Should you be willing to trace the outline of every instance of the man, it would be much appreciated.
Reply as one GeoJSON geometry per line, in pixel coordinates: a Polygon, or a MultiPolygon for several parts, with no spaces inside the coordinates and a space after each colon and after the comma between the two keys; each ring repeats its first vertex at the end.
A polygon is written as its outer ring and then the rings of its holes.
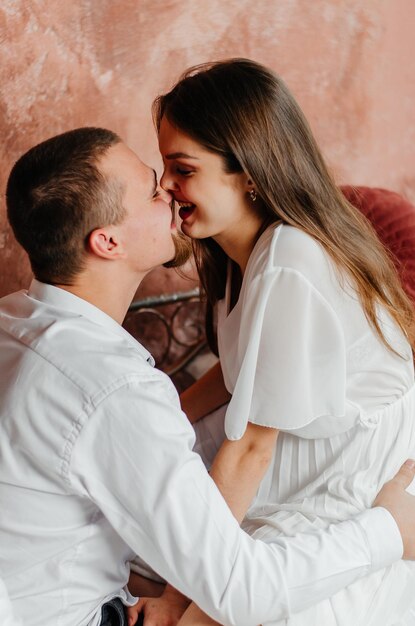
{"type": "Polygon", "coordinates": [[[299,536],[270,545],[250,539],[239,528],[197,454],[193,453],[194,434],[179,406],[177,395],[168,377],[154,368],[151,355],[120,327],[139,282],[153,268],[174,258],[176,236],[168,194],[158,187],[155,175],[113,132],[86,127],[55,137],[30,150],[14,166],[7,185],[8,216],[16,237],[28,253],[35,278],[28,290],[12,294],[0,300],[0,576],[4,579],[15,610],[25,626],[123,624],[122,606],[135,602],[126,588],[130,560],[136,555],[219,622],[241,626],[257,624],[285,617],[306,607],[357,579],[398,559],[415,557],[415,501],[403,491],[415,474],[411,463],[403,468],[397,479],[382,492],[375,509],[320,533],[299,536]]]}

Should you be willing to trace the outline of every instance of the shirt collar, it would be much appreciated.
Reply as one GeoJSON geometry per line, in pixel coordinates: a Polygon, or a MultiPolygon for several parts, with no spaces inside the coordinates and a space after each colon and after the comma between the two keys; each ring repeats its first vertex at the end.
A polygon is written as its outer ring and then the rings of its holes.
{"type": "Polygon", "coordinates": [[[141,355],[153,368],[155,364],[154,357],[117,322],[103,311],[85,300],[61,288],[33,279],[27,293],[29,297],[53,306],[87,318],[94,323],[104,327],[108,330],[118,335],[133,345],[135,349],[139,351],[141,355]]]}

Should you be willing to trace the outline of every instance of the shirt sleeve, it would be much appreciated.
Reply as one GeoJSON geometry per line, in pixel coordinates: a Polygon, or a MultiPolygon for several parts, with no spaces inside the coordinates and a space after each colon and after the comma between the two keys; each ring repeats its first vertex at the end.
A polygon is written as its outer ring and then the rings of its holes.
{"type": "Polygon", "coordinates": [[[22,626],[22,621],[16,618],[10,599],[9,595],[4,582],[0,578],[0,623],[3,626],[22,626]]]}
{"type": "Polygon", "coordinates": [[[226,434],[229,439],[238,439],[243,436],[248,421],[301,435],[298,431],[316,420],[321,420],[323,428],[308,435],[314,437],[327,437],[347,429],[355,422],[358,415],[357,407],[346,404],[346,363],[343,331],[335,311],[315,287],[298,271],[286,268],[279,268],[258,277],[252,283],[244,307],[244,312],[241,320],[240,341],[241,365],[226,416],[225,424],[226,434]]]}
{"type": "Polygon", "coordinates": [[[192,452],[194,441],[193,430],[179,407],[177,396],[167,381],[150,379],[146,381],[131,382],[114,392],[94,410],[83,427],[74,446],[68,478],[74,491],[92,500],[131,549],[162,577],[196,602],[203,610],[224,625],[250,626],[286,617],[332,594],[358,578],[402,557],[402,544],[397,526],[387,511],[379,509],[367,512],[369,528],[371,516],[378,515],[381,532],[375,528],[369,542],[364,525],[358,519],[331,526],[328,531],[288,538],[279,538],[272,544],[255,541],[241,530],[196,453],[192,452]]]}

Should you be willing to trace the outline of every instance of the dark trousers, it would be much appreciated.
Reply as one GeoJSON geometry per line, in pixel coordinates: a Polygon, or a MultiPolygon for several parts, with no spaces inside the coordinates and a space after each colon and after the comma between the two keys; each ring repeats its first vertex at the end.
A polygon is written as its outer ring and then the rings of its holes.
{"type": "Polygon", "coordinates": [[[119,598],[115,598],[110,601],[106,603],[102,606],[101,626],[127,626],[127,621],[124,609],[124,605],[119,598]]]}
{"type": "MultiPolygon", "coordinates": [[[[110,601],[106,603],[102,607],[101,622],[101,626],[127,626],[127,620],[123,603],[121,601],[119,598],[115,598],[110,601]]],[[[143,617],[141,613],[136,623],[136,626],[143,625],[143,617]]]]}

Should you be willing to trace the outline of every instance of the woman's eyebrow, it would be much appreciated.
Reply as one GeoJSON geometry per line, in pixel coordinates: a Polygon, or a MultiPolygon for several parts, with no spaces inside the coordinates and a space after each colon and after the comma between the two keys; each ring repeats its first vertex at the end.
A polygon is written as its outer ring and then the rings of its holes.
{"type": "Polygon", "coordinates": [[[174,152],[176,153],[172,153],[165,156],[166,159],[170,160],[180,158],[185,158],[199,160],[199,158],[194,156],[192,156],[182,152],[174,152]]]}

